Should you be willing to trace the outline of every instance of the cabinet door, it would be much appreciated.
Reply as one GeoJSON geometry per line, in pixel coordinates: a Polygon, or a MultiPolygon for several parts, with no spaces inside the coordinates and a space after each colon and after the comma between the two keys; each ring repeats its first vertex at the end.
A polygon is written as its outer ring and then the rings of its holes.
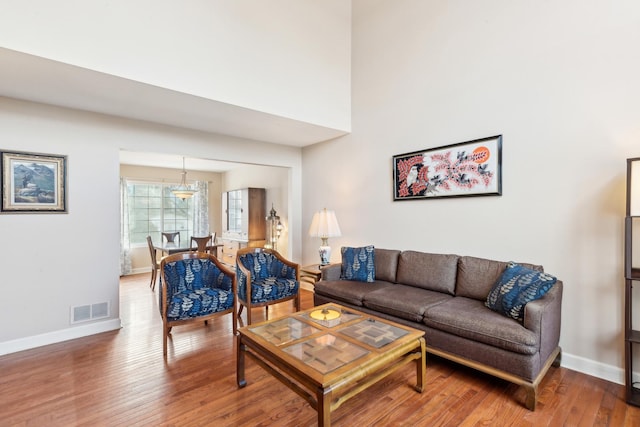
{"type": "Polygon", "coordinates": [[[223,198],[222,202],[223,206],[223,216],[225,224],[223,226],[223,230],[233,233],[242,233],[246,221],[244,218],[244,198],[246,197],[243,190],[234,190],[223,193],[223,198]]]}
{"type": "Polygon", "coordinates": [[[245,204],[247,213],[247,218],[245,232],[247,235],[249,240],[257,240],[264,241],[266,238],[266,190],[262,188],[248,188],[246,198],[247,204],[245,204]]]}

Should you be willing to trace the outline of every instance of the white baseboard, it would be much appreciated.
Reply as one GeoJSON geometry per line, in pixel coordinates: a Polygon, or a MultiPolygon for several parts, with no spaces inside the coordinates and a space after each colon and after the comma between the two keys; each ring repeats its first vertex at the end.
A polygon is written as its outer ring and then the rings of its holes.
{"type": "Polygon", "coordinates": [[[624,384],[624,370],[621,368],[588,359],[582,357],[569,354],[563,352],[562,357],[561,366],[579,372],[619,384],[624,384]]]}
{"type": "Polygon", "coordinates": [[[0,356],[25,350],[78,338],[109,331],[116,330],[121,328],[121,320],[117,318],[115,319],[108,319],[88,324],[42,334],[13,340],[0,343],[0,356]]]}

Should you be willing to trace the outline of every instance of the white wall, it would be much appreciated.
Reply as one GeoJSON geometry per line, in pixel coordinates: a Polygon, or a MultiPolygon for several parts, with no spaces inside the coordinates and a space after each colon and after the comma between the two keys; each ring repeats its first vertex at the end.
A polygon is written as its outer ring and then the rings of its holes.
{"type": "Polygon", "coordinates": [[[0,17],[0,47],[6,48],[177,91],[238,106],[337,129],[350,130],[350,1],[340,0],[204,0],[190,0],[185,2],[141,0],[133,2],[107,2],[64,0],[53,2],[46,0],[21,1],[4,0],[0,17]]]}
{"type": "MultiPolygon", "coordinates": [[[[631,0],[589,2],[566,0],[552,2],[433,0],[354,0],[353,5],[353,110],[352,135],[303,149],[303,231],[308,228],[313,211],[325,207],[335,209],[344,236],[329,240],[334,249],[333,261],[339,261],[339,246],[372,243],[379,247],[408,249],[538,263],[565,282],[561,342],[564,365],[622,383],[623,349],[623,272],[622,268],[625,158],[640,155],[640,57],[637,42],[640,38],[640,3],[631,0]],[[392,202],[392,155],[490,136],[503,134],[503,196],[392,202]]],[[[308,262],[317,259],[317,240],[303,236],[303,259],[308,262]]]]}
{"type": "MultiPolygon", "coordinates": [[[[0,287],[5,303],[0,313],[0,323],[8,325],[0,330],[0,354],[7,353],[119,327],[118,311],[119,261],[119,153],[121,149],[143,152],[152,151],[204,158],[275,166],[289,169],[295,180],[289,190],[292,198],[300,200],[301,153],[299,148],[289,147],[180,129],[25,102],[0,97],[0,128],[2,132],[2,149],[68,155],[68,179],[69,214],[0,214],[0,226],[5,244],[0,247],[3,276],[0,287]],[[69,325],[70,306],[96,303],[110,300],[113,315],[107,320],[90,324],[69,325]]],[[[301,206],[293,206],[289,220],[291,232],[299,234],[301,206]]],[[[291,252],[300,258],[300,244],[295,240],[291,252]]]]}

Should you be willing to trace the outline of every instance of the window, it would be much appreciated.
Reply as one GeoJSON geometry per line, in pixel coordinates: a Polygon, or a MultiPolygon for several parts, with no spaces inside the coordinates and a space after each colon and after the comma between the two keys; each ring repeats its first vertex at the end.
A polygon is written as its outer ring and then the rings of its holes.
{"type": "Polygon", "coordinates": [[[161,242],[161,232],[180,232],[180,239],[181,243],[187,242],[188,237],[192,235],[194,219],[193,199],[180,200],[171,193],[172,184],[127,182],[130,242],[132,246],[147,245],[146,237],[151,236],[154,242],[161,242]]]}

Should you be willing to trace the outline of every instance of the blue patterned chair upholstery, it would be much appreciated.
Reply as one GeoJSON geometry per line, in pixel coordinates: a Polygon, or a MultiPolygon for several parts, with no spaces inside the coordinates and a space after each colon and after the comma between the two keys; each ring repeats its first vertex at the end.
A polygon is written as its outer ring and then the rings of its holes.
{"type": "Polygon", "coordinates": [[[166,358],[167,351],[167,339],[172,327],[196,321],[202,321],[206,324],[209,319],[221,315],[231,313],[233,318],[232,323],[235,336],[237,325],[237,313],[235,307],[236,279],[235,274],[222,265],[215,256],[206,253],[194,252],[186,252],[168,256],[162,259],[160,268],[162,273],[162,287],[159,296],[159,305],[163,323],[163,353],[166,358]]]}
{"type": "Polygon", "coordinates": [[[281,256],[278,252],[271,249],[259,248],[245,248],[238,251],[236,260],[237,299],[240,306],[238,316],[242,313],[243,308],[247,306],[247,324],[251,325],[251,307],[266,306],[294,299],[295,311],[300,311],[299,276],[299,266],[281,256]]]}

